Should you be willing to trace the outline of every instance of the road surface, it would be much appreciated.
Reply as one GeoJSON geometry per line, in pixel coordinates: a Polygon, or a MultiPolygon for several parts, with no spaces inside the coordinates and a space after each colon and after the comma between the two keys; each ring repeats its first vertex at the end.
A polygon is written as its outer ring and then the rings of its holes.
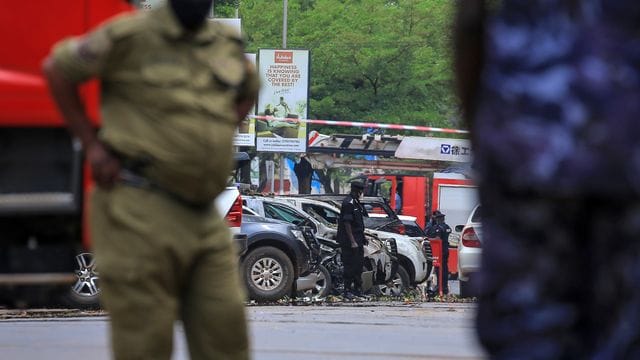
{"type": "MultiPolygon", "coordinates": [[[[474,304],[421,303],[417,304],[387,303],[359,303],[357,304],[289,306],[247,306],[254,359],[259,360],[303,360],[330,359],[345,360],[368,359],[481,359],[484,355],[476,342],[473,333],[472,321],[474,304]]],[[[106,317],[93,317],[6,319],[0,321],[0,358],[5,359],[35,360],[48,359],[87,359],[103,360],[110,359],[107,340],[108,322],[106,317]]],[[[178,325],[176,329],[174,359],[179,360],[188,359],[182,330],[178,325]]]]}

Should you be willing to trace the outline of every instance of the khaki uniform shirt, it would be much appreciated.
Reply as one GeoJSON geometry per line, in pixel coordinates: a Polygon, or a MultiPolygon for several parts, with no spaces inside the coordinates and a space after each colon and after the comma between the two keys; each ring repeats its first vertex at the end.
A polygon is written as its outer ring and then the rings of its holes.
{"type": "Polygon", "coordinates": [[[124,15],[109,21],[83,37],[63,40],[54,47],[53,54],[56,65],[70,81],[80,82],[96,77],[101,80],[101,112],[102,120],[101,139],[121,154],[133,159],[151,159],[143,174],[160,186],[189,201],[203,203],[212,200],[224,187],[232,166],[232,141],[238,121],[235,106],[239,100],[254,97],[260,87],[254,67],[245,58],[242,39],[231,29],[210,20],[194,34],[186,34],[168,6],[151,11],[124,15]]]}

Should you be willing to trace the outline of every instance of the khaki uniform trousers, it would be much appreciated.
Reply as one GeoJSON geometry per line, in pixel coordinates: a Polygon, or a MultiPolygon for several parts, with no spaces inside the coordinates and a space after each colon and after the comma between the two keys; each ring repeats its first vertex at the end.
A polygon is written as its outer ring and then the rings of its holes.
{"type": "Polygon", "coordinates": [[[248,359],[249,351],[244,304],[245,297],[238,272],[238,260],[226,223],[214,210],[196,211],[160,192],[121,185],[117,185],[109,191],[98,189],[93,193],[91,215],[93,244],[101,283],[101,300],[111,319],[111,340],[114,359],[171,359],[175,320],[182,320],[191,359],[248,359]]]}

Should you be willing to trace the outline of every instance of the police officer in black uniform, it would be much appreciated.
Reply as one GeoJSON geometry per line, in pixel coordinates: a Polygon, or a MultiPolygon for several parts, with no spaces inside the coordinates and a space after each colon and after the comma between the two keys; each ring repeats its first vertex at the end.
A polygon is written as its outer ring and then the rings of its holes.
{"type": "Polygon", "coordinates": [[[341,256],[344,268],[344,297],[350,299],[361,295],[362,279],[361,280],[364,261],[364,252],[363,247],[366,243],[364,232],[364,226],[363,217],[368,216],[363,206],[359,200],[364,190],[364,183],[357,181],[351,182],[351,190],[349,195],[343,200],[340,215],[338,226],[337,239],[341,247],[341,256]]]}
{"type": "Polygon", "coordinates": [[[448,273],[449,245],[449,236],[451,233],[451,227],[445,223],[445,215],[437,210],[433,212],[431,225],[427,230],[427,236],[433,238],[440,238],[442,242],[442,259],[441,263],[442,269],[442,279],[440,279],[442,286],[443,294],[448,294],[449,290],[448,285],[448,273]]]}

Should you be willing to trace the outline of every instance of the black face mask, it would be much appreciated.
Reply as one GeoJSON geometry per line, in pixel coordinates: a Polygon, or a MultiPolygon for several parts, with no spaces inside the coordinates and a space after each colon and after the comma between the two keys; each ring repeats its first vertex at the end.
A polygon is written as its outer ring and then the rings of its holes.
{"type": "Polygon", "coordinates": [[[211,8],[213,0],[170,0],[170,4],[173,11],[182,26],[186,29],[192,31],[196,30],[203,25],[206,18],[211,8]]]}

